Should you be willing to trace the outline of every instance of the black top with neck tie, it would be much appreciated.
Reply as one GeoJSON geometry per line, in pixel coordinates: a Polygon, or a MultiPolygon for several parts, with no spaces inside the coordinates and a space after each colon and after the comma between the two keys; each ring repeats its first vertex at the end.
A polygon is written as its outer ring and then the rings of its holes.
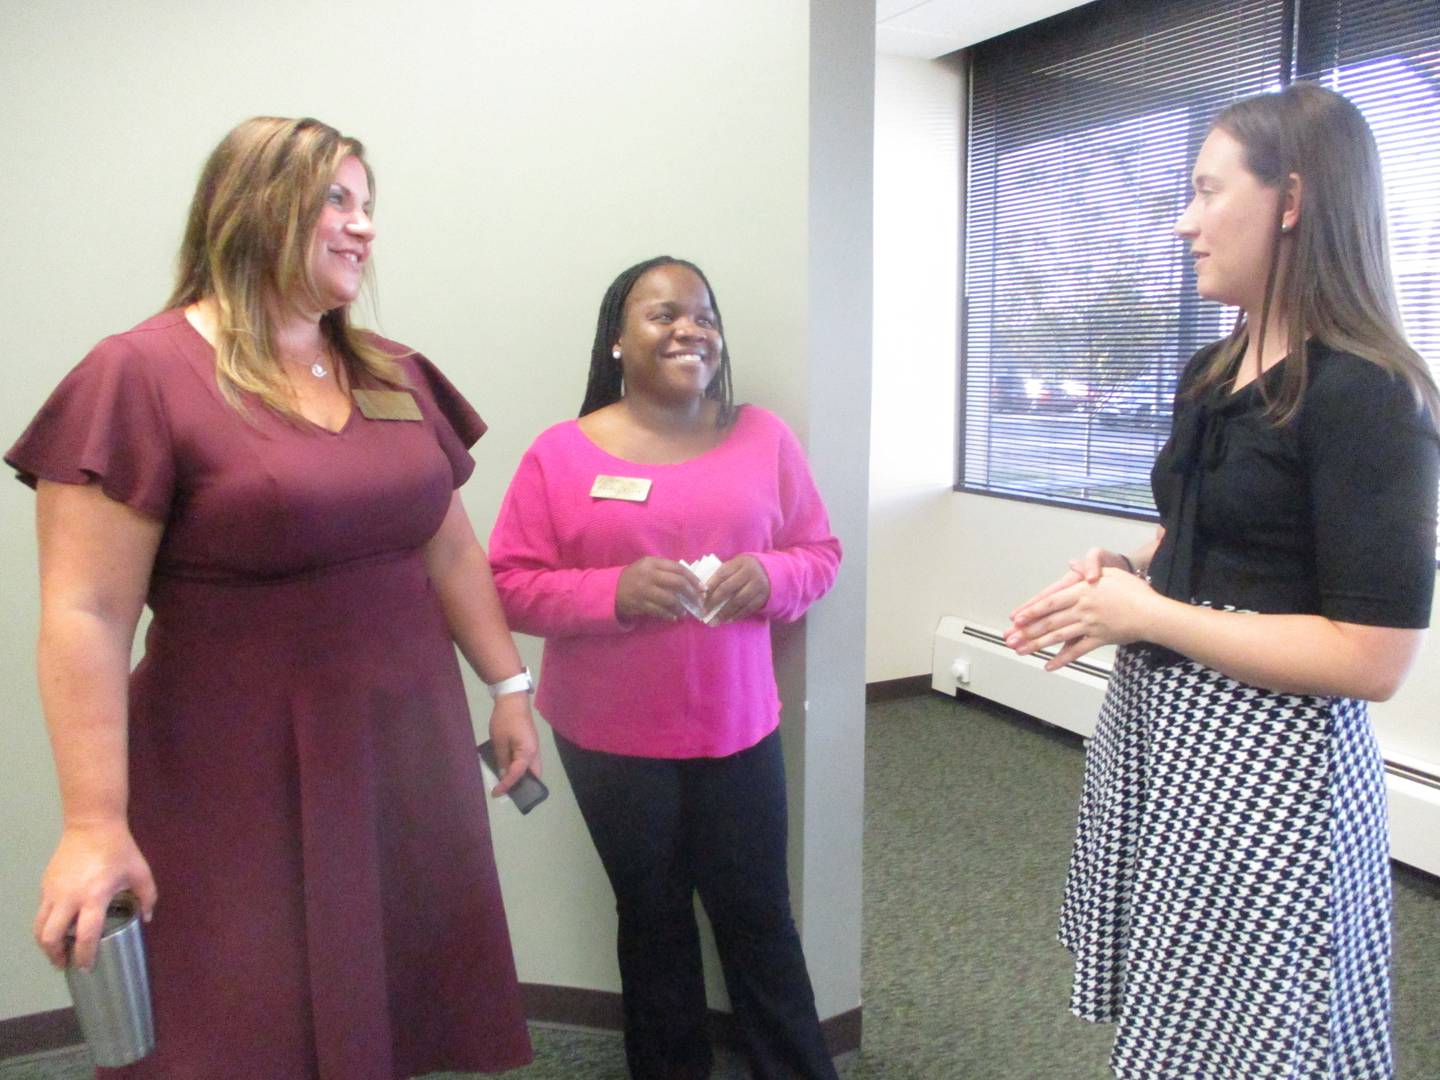
{"type": "MultiPolygon", "coordinates": [[[[1309,380],[1298,414],[1282,427],[1267,415],[1266,391],[1277,393],[1286,359],[1237,392],[1228,392],[1229,379],[1217,391],[1198,399],[1186,391],[1217,346],[1204,348],[1186,365],[1177,390],[1171,436],[1152,469],[1152,488],[1166,533],[1149,569],[1152,586],[1173,599],[1265,613],[1319,614],[1344,623],[1413,628],[1428,626],[1435,580],[1437,487],[1440,483],[1440,444],[1434,424],[1406,382],[1367,360],[1314,343],[1308,348],[1309,380]]],[[[1153,650],[1157,662],[1176,659],[1168,650],[1153,650]]]]}

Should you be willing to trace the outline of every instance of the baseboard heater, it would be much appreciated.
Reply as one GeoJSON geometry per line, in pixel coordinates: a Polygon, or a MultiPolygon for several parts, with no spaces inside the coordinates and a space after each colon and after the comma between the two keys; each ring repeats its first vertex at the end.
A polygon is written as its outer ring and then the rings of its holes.
{"type": "MultiPolygon", "coordinates": [[[[1007,647],[999,630],[954,615],[941,618],[934,639],[931,686],[936,690],[953,696],[964,690],[1090,739],[1111,672],[1109,664],[1090,655],[1049,674],[1043,665],[1054,653],[1020,657],[1007,647]]],[[[1440,876],[1440,846],[1434,839],[1440,832],[1440,776],[1433,765],[1385,752],[1391,833],[1391,855],[1396,860],[1440,876]]]]}

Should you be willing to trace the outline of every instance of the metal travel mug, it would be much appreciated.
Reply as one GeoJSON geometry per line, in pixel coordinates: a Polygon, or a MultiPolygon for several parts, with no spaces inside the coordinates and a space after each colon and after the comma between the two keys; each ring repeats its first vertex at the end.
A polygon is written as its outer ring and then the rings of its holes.
{"type": "Polygon", "coordinates": [[[94,966],[88,973],[80,970],[72,962],[64,971],[81,1030],[97,1065],[107,1067],[125,1066],[146,1056],[154,1047],[153,1017],[141,929],[142,923],[138,902],[127,892],[114,897],[108,908],[94,966]]]}

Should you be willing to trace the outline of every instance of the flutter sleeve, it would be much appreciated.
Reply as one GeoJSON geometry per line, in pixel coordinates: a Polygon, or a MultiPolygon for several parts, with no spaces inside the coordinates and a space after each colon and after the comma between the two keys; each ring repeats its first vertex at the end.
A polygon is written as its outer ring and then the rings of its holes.
{"type": "Polygon", "coordinates": [[[781,522],[770,551],[753,553],[763,567],[770,582],[770,594],[760,613],[764,618],[780,621],[794,621],[833,586],[841,559],[841,544],[831,531],[826,510],[798,441],[790,430],[777,420],[779,440],[777,461],[781,522]]]}
{"type": "Polygon", "coordinates": [[[1440,444],[1428,413],[1418,406],[1408,384],[1368,361],[1347,357],[1317,380],[1305,404],[1302,437],[1309,474],[1321,613],[1335,621],[1404,628],[1425,628],[1429,622],[1435,574],[1437,484],[1440,480],[1440,444]]]}
{"type": "Polygon", "coordinates": [[[123,335],[101,341],[60,383],[4,459],[16,472],[19,479],[33,488],[41,480],[73,484],[97,483],[106,495],[162,522],[168,517],[175,491],[176,468],[173,442],[152,359],[129,338],[123,335]]]}
{"type": "Polygon", "coordinates": [[[418,354],[411,354],[406,361],[412,374],[412,383],[422,410],[430,422],[438,441],[452,468],[453,487],[460,487],[472,474],[475,463],[469,451],[487,430],[487,425],[467,400],[431,361],[418,354]]]}

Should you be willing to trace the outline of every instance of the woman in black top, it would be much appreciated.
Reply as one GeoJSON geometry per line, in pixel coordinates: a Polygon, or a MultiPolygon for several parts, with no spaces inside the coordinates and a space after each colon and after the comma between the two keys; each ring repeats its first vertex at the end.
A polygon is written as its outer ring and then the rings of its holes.
{"type": "Polygon", "coordinates": [[[1175,227],[1195,258],[1199,294],[1241,309],[1234,332],[1192,359],[1180,377],[1172,433],[1151,474],[1162,525],[1154,542],[1128,555],[1092,548],[1056,583],[1016,608],[1007,640],[1022,655],[1054,646],[1051,671],[1105,643],[1121,644],[1088,761],[1059,935],[1076,960],[1071,1008],[1081,1018],[1118,1023],[1112,1065],[1123,1078],[1390,1077],[1388,981],[1390,894],[1383,769],[1364,703],[1393,695],[1417,654],[1432,606],[1440,453],[1436,439],[1437,391],[1424,362],[1403,339],[1387,260],[1378,156],[1359,111],[1334,92],[1301,83],[1235,103],[1218,116],[1196,160],[1193,198],[1175,227]]]}

